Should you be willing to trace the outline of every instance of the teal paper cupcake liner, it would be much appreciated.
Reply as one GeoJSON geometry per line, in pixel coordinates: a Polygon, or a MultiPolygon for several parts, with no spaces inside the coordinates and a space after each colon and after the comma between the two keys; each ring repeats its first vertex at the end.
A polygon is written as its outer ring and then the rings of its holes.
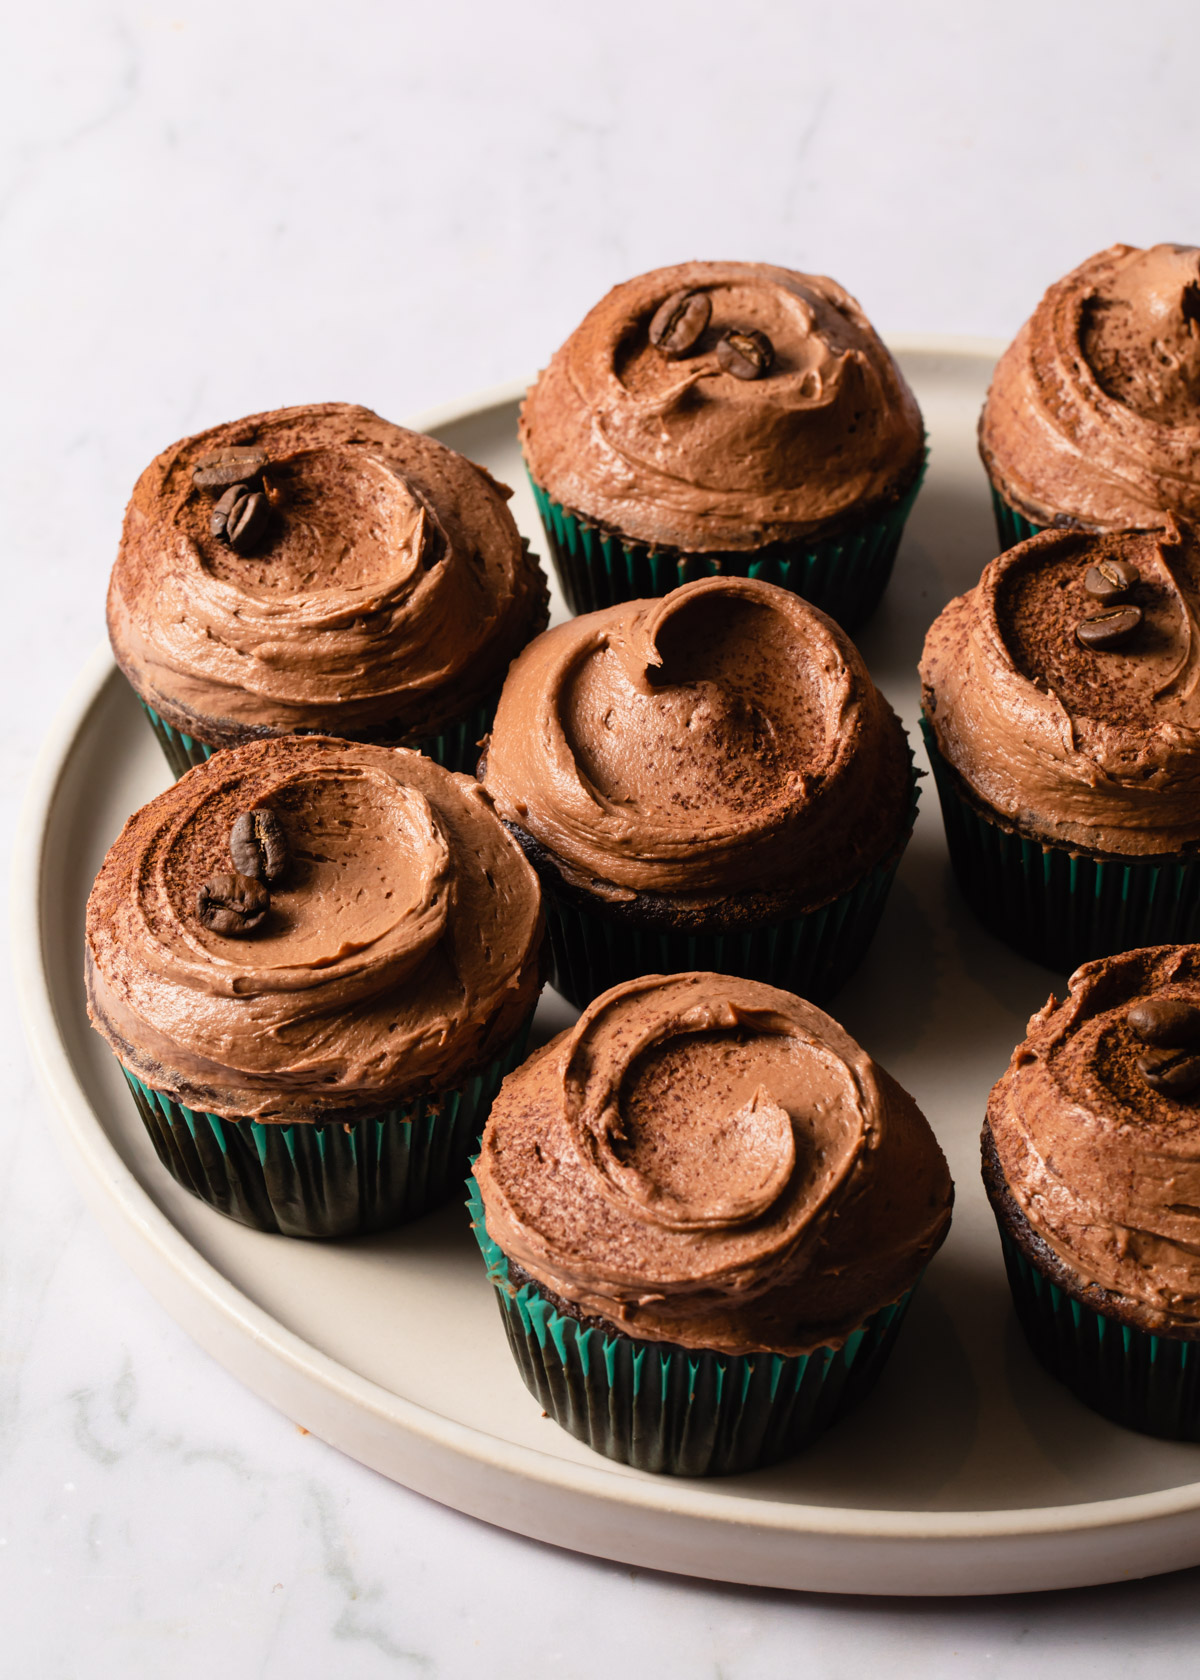
{"type": "Polygon", "coordinates": [[[1096,858],[1021,836],[992,821],[960,793],[954,773],[941,756],[927,719],[922,718],[922,728],[939,796],[952,866],[960,889],[975,915],[990,932],[1020,953],[1051,968],[1068,973],[1085,962],[1117,952],[1166,943],[1186,943],[1200,940],[1200,860],[1127,860],[1096,858]]]}
{"type": "Polygon", "coordinates": [[[1074,1298],[1041,1274],[1001,1227],[1004,1259],[1018,1320],[1038,1361],[1082,1402],[1114,1422],[1146,1434],[1178,1440],[1200,1441],[1200,1343],[1153,1334],[1118,1322],[1074,1298]]]}
{"type": "MultiPolygon", "coordinates": [[[[490,731],[499,697],[497,693],[436,735],[419,739],[407,744],[449,769],[474,776],[480,750],[479,742],[490,731]]],[[[177,778],[190,769],[205,762],[217,749],[175,729],[142,700],[142,705],[171,769],[177,778]]]]}
{"type": "Polygon", "coordinates": [[[1001,553],[1045,530],[1045,526],[1034,524],[1014,509],[1009,504],[995,487],[991,486],[991,496],[995,521],[1001,553]]]}
{"type": "Polygon", "coordinates": [[[638,925],[601,902],[585,906],[560,894],[548,869],[542,876],[550,962],[550,985],[579,1009],[612,986],[644,974],[708,971],[735,975],[773,985],[817,1002],[831,998],[860,965],[878,928],[899,863],[915,822],[919,791],[914,772],[908,820],[901,841],[887,859],[874,866],[850,890],[815,909],[780,921],[710,933],[638,925]]]}
{"type": "Polygon", "coordinates": [[[577,615],[628,600],[663,595],[685,583],[713,575],[746,576],[768,581],[799,594],[851,631],[864,623],[876,609],[889,580],[905,524],[920,489],[928,456],[912,485],[888,510],[856,529],[805,544],[772,545],[757,558],[745,552],[690,554],[671,549],[659,549],[610,533],[562,507],[530,477],[559,583],[571,612],[577,615]]]}
{"type": "Polygon", "coordinates": [[[505,1255],[487,1234],[478,1185],[468,1179],[468,1206],[475,1234],[496,1293],[509,1344],[527,1388],[554,1421],[593,1450],[644,1471],[696,1477],[744,1472],[795,1454],[856,1404],[874,1383],[894,1344],[913,1291],[875,1313],[837,1349],[823,1348],[801,1357],[761,1354],[738,1356],[637,1340],[615,1329],[609,1332],[557,1311],[533,1283],[512,1284],[505,1255]]]}
{"type": "Polygon", "coordinates": [[[461,1186],[502,1078],[522,1060],[528,1035],[528,1022],[507,1050],[457,1088],[406,1102],[354,1122],[267,1124],[192,1110],[152,1089],[123,1067],[125,1077],[162,1166],[184,1187],[219,1212],[255,1229],[296,1237],[339,1238],[392,1228],[414,1219],[451,1198],[461,1186]]]}

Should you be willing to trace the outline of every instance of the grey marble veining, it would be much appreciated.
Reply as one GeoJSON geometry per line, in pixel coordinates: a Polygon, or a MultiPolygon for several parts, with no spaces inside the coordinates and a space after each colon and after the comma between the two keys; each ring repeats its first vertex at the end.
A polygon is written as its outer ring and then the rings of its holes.
{"type": "MultiPolygon", "coordinates": [[[[764,257],[835,274],[886,330],[1011,334],[1050,279],[1109,241],[1200,240],[1194,167],[1200,144],[1194,76],[1200,17],[1192,0],[991,8],[918,0],[904,6],[611,0],[602,8],[476,0],[343,0],[339,6],[66,0],[6,17],[0,72],[0,486],[9,636],[3,663],[6,833],[50,710],[103,630],[103,592],[123,506],[137,472],[166,441],[221,418],[312,397],[363,400],[394,418],[536,368],[604,288],[638,269],[695,255],[764,257]]],[[[134,1282],[84,1211],[43,1127],[4,972],[5,1090],[0,1135],[0,1670],[44,1680],[465,1676],[785,1677],[1056,1675],[1062,1680],[1188,1672],[1200,1573],[1071,1594],[990,1602],[835,1600],[707,1585],[598,1563],[481,1526],[390,1484],[295,1429],[203,1356],[134,1282]]]]}

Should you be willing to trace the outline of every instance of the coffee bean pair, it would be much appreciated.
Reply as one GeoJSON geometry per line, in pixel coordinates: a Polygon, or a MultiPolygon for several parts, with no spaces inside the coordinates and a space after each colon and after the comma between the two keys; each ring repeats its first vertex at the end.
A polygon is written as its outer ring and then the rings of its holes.
{"type": "Polygon", "coordinates": [[[264,451],[248,446],[232,446],[210,453],[196,462],[192,475],[194,485],[205,492],[221,492],[211,516],[210,528],[214,537],[223,540],[238,553],[249,554],[261,543],[270,523],[271,507],[262,484],[262,473],[269,459],[264,451]]]}
{"type": "MultiPolygon", "coordinates": [[[[711,315],[711,300],[706,292],[681,290],[668,297],[655,313],[649,328],[650,343],[668,360],[682,359],[694,350],[708,325],[711,315]]],[[[717,361],[722,370],[741,380],[756,380],[769,372],[774,360],[774,350],[768,335],[758,330],[739,331],[727,328],[716,346],[717,361]]]]}
{"type": "Polygon", "coordinates": [[[276,883],[285,873],[289,860],[286,836],[276,813],[267,806],[240,813],[231,830],[229,844],[234,873],[215,873],[197,892],[197,915],[203,927],[225,937],[238,937],[254,931],[264,920],[270,907],[269,885],[276,883]]]}
{"type": "Polygon", "coordinates": [[[1144,621],[1141,607],[1128,603],[1128,597],[1140,579],[1139,571],[1130,563],[1119,560],[1103,560],[1088,569],[1084,581],[1085,591],[1106,609],[1079,622],[1075,631],[1077,641],[1090,651],[1115,651],[1128,643],[1144,621]]]}
{"type": "Polygon", "coordinates": [[[1126,1017],[1135,1034],[1149,1048],[1136,1058],[1139,1073],[1151,1089],[1180,1100],[1200,1088],[1200,1007],[1184,998],[1159,996],[1139,1000],[1129,1007],[1126,1017]]]}

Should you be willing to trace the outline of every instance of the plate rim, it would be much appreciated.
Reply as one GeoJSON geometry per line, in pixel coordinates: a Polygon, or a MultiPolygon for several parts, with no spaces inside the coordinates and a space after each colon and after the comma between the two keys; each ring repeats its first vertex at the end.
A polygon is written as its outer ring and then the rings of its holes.
{"type": "MultiPolygon", "coordinates": [[[[1200,1512],[1200,1481],[1109,1499],[1051,1506],[968,1511],[898,1510],[818,1505],[723,1492],[720,1482],[691,1482],[614,1472],[604,1461],[580,1465],[457,1422],[365,1378],[291,1331],[243,1293],[187,1239],[126,1167],[87,1098],[60,1032],[43,935],[43,868],[57,799],[79,737],[109,685],[122,679],[106,643],[99,645],[70,686],[36,756],[18,816],[11,868],[11,948],[22,1027],[42,1089],[48,1097],[52,1129],[90,1205],[130,1265],[183,1328],[246,1385],[284,1411],[268,1384],[238,1368],[214,1340],[181,1317],[167,1297],[173,1284],[193,1296],[217,1326],[253,1343],[256,1352],[305,1380],[309,1398],[345,1403],[408,1438],[407,1445],[437,1449],[495,1477],[611,1506],[795,1538],[879,1543],[1032,1540],[1167,1522],[1200,1512]]],[[[521,398],[527,382],[513,381],[421,413],[413,423],[427,430],[468,419],[521,398]]],[[[900,351],[977,357],[998,355],[1004,341],[948,335],[890,335],[889,344],[900,351]]],[[[516,1518],[421,1485],[421,1476],[394,1478],[497,1525],[545,1537],[516,1518]]],[[[956,1589],[941,1581],[913,1592],[982,1591],[978,1585],[956,1589]]],[[[372,1460],[335,1440],[333,1444],[368,1464],[372,1460]]],[[[712,1578],[738,1579],[724,1563],[712,1578]]],[[[607,1547],[593,1555],[620,1555],[607,1547]]],[[[698,1573],[696,1562],[678,1568],[698,1573]]]]}

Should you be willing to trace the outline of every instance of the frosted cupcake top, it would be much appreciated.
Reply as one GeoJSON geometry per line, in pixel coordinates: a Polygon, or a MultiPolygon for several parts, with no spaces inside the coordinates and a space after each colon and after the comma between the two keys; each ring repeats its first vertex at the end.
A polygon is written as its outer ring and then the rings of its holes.
{"type": "Polygon", "coordinates": [[[988,1101],[988,1130],[1008,1193],[1035,1235],[1067,1269],[1069,1287],[1088,1286],[1108,1291],[1107,1305],[1148,1331],[1200,1331],[1200,945],[1147,948],[1089,963],[1073,974],[1064,1003],[1052,997],[1036,1015],[988,1101]]]}
{"type": "Polygon", "coordinates": [[[832,528],[908,487],[920,469],[924,439],[920,410],[901,373],[853,298],[831,279],[751,263],[688,263],[642,275],[611,290],[557,352],[526,397],[521,420],[521,439],[532,476],[560,505],[639,541],[691,551],[746,550],[832,528]]]}
{"type": "Polygon", "coordinates": [[[1164,530],[1103,535],[1049,530],[989,562],[975,588],[950,602],[927,633],[921,668],[925,710],[944,758],[985,805],[1031,836],[1122,856],[1177,853],[1200,843],[1200,546],[1192,530],[1170,521],[1164,530]]]}
{"type": "Polygon", "coordinates": [[[429,437],[392,425],[363,407],[323,403],[252,416],[176,443],[145,469],[133,493],[109,590],[107,621],[116,658],[140,695],[172,725],[213,745],[231,744],[246,730],[278,734],[305,729],[399,741],[433,734],[496,690],[513,655],[547,620],[545,580],[526,551],[506,504],[510,492],[465,458],[429,437]]]}
{"type": "Polygon", "coordinates": [[[980,424],[980,451],[991,476],[1011,504],[1038,525],[1065,518],[1097,531],[1156,525],[1168,511],[1200,519],[1200,248],[1161,243],[1145,250],[1118,244],[1093,256],[1051,287],[997,365],[980,424]]]}
{"type": "Polygon", "coordinates": [[[202,1112],[277,1121],[329,1119],[455,1084],[503,1049],[532,1009],[539,991],[540,895],[536,878],[476,784],[410,751],[308,736],[248,744],[213,756],[131,817],[100,868],[87,908],[87,981],[90,1018],[126,1066],[147,1084],[202,1112]]]}
{"type": "Polygon", "coordinates": [[[708,972],[631,980],[596,999],[576,1023],[507,1078],[491,1111],[476,1167],[490,1239],[551,1294],[640,1338],[724,1351],[798,1353],[840,1343],[872,1313],[897,1299],[913,1284],[948,1229],[953,1189],[942,1152],[914,1102],[828,1015],[792,995],[762,984],[708,972]]]}
{"type": "Polygon", "coordinates": [[[482,776],[499,814],[547,850],[564,875],[615,901],[655,892],[706,904],[750,891],[790,895],[798,907],[817,905],[845,889],[896,845],[912,801],[910,762],[904,732],[843,630],[793,592],[757,580],[715,577],[686,585],[661,598],[627,602],[576,618],[537,637],[514,663],[504,686],[482,776]]]}

